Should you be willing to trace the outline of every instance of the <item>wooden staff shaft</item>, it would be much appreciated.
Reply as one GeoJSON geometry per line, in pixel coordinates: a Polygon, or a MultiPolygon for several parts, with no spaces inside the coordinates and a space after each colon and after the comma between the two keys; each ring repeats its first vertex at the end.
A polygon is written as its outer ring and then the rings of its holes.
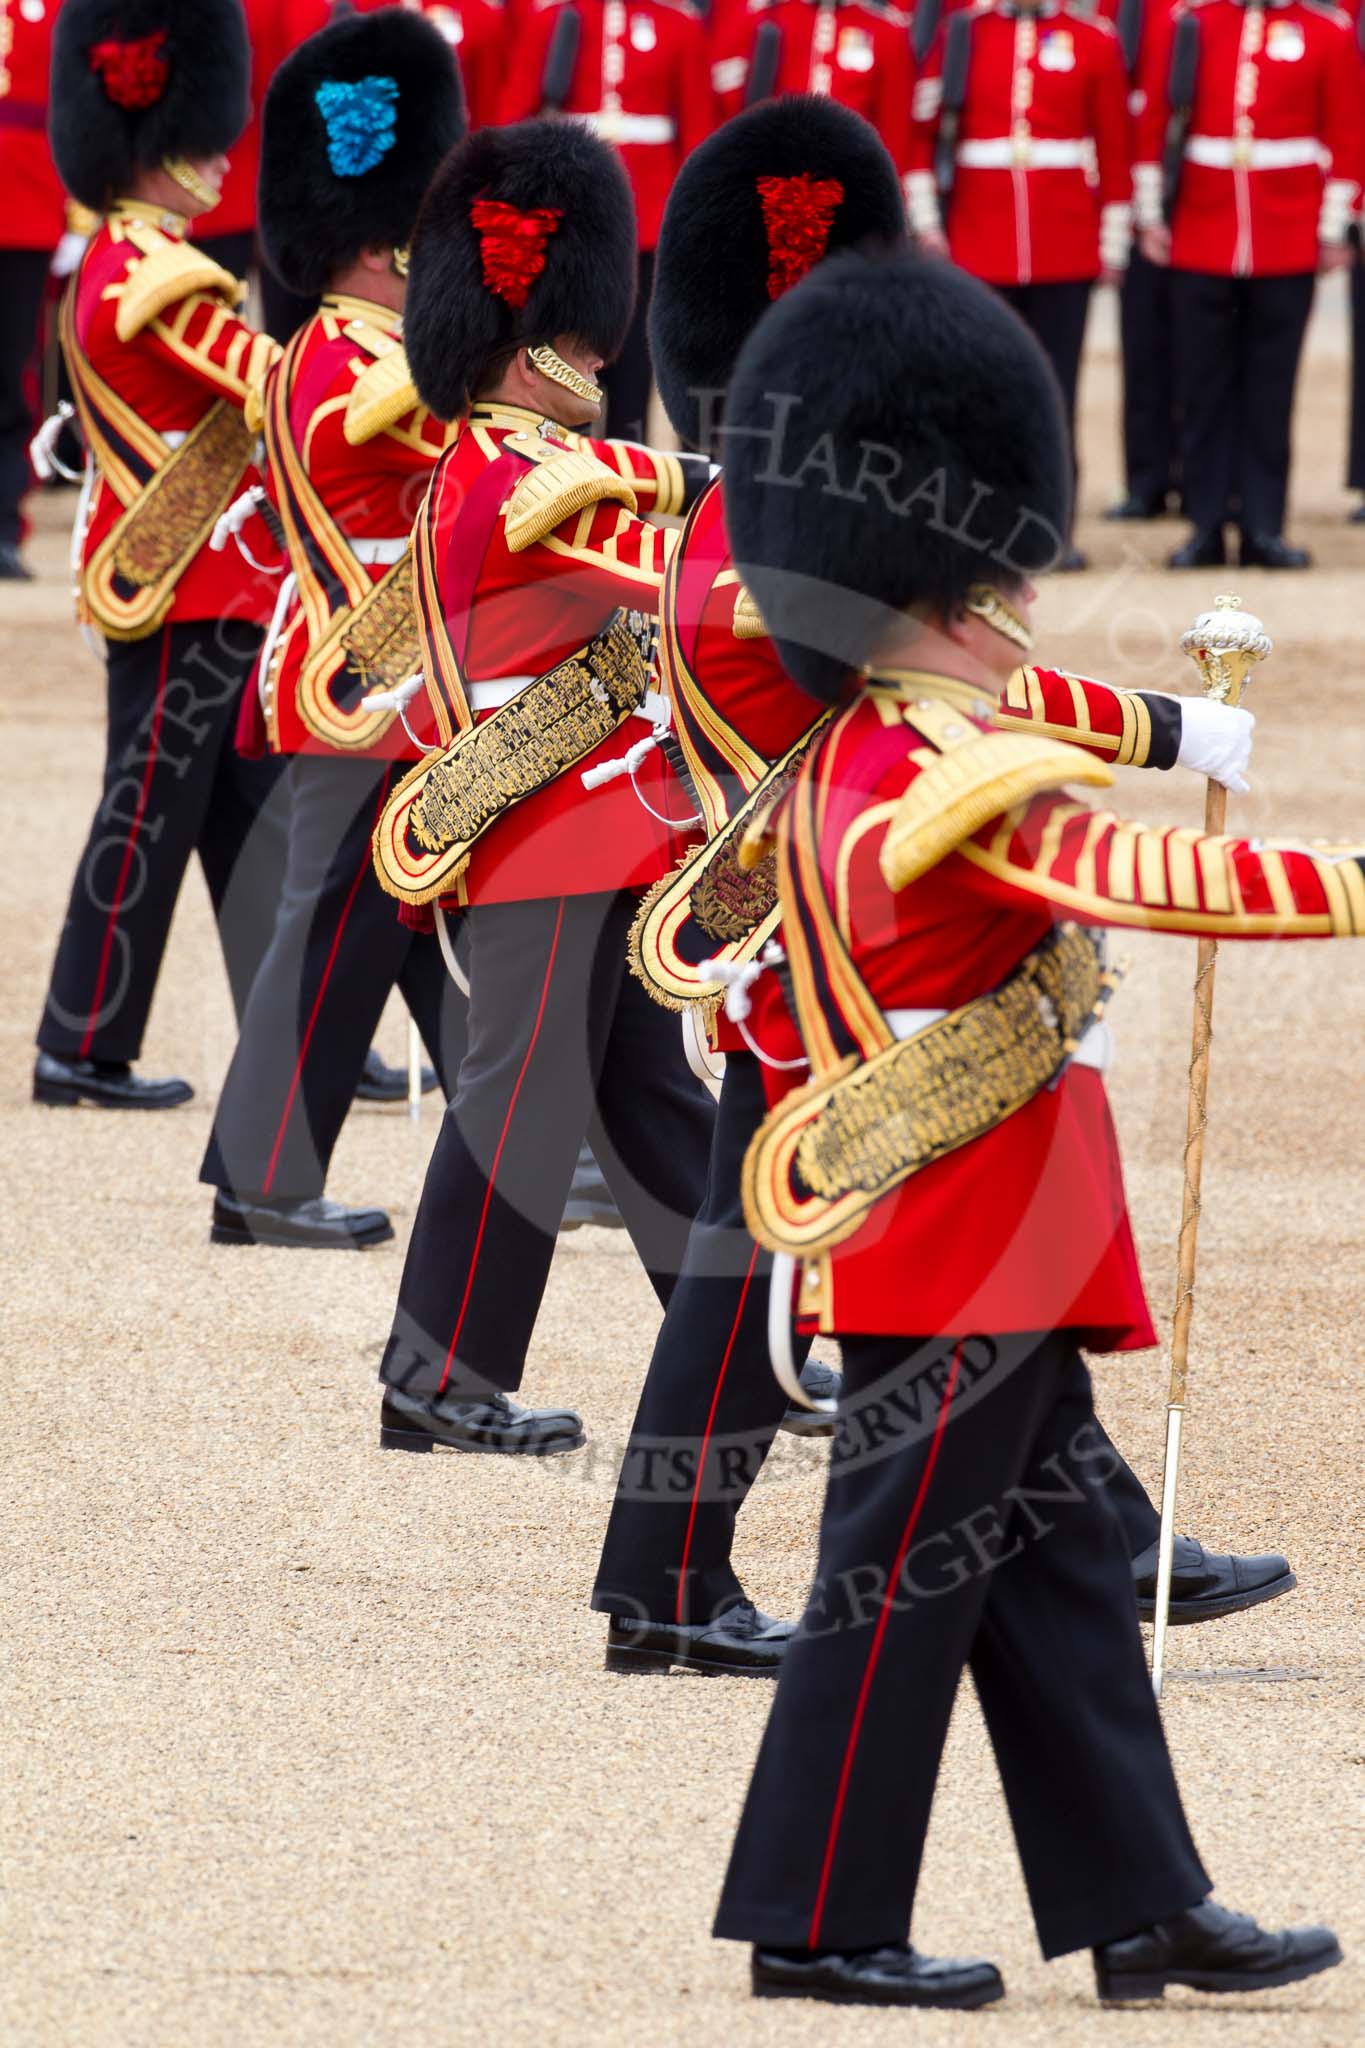
{"type": "MultiPolygon", "coordinates": [[[[1204,938],[1199,942],[1196,968],[1180,1234],[1178,1244],[1178,1284],[1173,1326],[1154,1624],[1152,1678],[1155,1695],[1159,1698],[1163,1687],[1173,1561],[1177,1488],[1187,1387],[1189,1336],[1193,1313],[1204,1150],[1207,1121],[1207,1096],[1218,941],[1204,938]]],[[[1207,784],[1204,829],[1207,835],[1220,835],[1225,829],[1227,790],[1211,780],[1207,784]]]]}

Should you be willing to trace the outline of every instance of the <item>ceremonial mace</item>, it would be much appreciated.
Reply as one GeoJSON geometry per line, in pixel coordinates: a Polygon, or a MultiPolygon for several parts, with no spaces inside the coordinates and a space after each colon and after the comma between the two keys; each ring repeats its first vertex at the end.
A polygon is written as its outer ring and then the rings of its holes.
{"type": "MultiPolygon", "coordinates": [[[[1215,977],[1218,944],[1212,937],[1199,940],[1196,971],[1176,1300],[1174,1312],[1154,1623],[1152,1683],[1158,1699],[1163,1686],[1175,1533],[1174,1519],[1188,1378],[1188,1345],[1193,1312],[1215,977]]],[[[1181,639],[1181,648],[1196,663],[1207,699],[1234,706],[1238,705],[1251,668],[1269,652],[1272,644],[1259,620],[1241,609],[1238,596],[1217,596],[1213,610],[1201,614],[1181,639]]],[[[1224,833],[1228,790],[1211,778],[1207,782],[1204,828],[1206,836],[1224,833]]]]}

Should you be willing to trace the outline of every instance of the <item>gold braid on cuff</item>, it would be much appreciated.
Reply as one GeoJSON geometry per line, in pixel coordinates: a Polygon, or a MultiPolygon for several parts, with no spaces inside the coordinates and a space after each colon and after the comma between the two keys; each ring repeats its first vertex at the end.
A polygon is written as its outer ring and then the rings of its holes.
{"type": "Polygon", "coordinates": [[[571,366],[547,343],[528,350],[528,359],[539,372],[575,396],[594,405],[601,405],[604,395],[602,389],[571,366]]]}
{"type": "Polygon", "coordinates": [[[183,157],[168,157],[163,160],[162,167],[175,183],[205,211],[216,208],[220,202],[220,194],[215,188],[202,178],[189,160],[183,157]]]}
{"type": "Polygon", "coordinates": [[[1033,651],[1034,635],[1027,624],[993,587],[983,584],[974,584],[969,587],[965,600],[965,609],[982,620],[1027,655],[1033,651]]]}

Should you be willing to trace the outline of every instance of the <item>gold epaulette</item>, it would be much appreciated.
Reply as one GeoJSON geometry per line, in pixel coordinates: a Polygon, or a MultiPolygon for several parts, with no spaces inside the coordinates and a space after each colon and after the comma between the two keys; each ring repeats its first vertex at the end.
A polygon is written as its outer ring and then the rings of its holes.
{"type": "Polygon", "coordinates": [[[130,270],[118,292],[118,307],[115,324],[117,339],[127,343],[166,309],[196,292],[217,291],[233,309],[241,304],[246,288],[220,265],[189,244],[170,239],[155,229],[136,224],[129,227],[126,236],[140,250],[140,259],[130,270]]]}
{"type": "Polygon", "coordinates": [[[741,586],[735,603],[732,620],[733,637],[740,640],[752,640],[768,637],[766,626],[756,601],[747,587],[741,586]]]}
{"type": "Polygon", "coordinates": [[[348,399],[344,421],[344,434],[348,445],[361,446],[394,425],[420,403],[405,353],[401,346],[395,345],[391,350],[375,357],[358,376],[348,399]]]}
{"type": "Polygon", "coordinates": [[[505,511],[505,537],[509,551],[520,552],[543,539],[568,518],[599,502],[615,500],[635,514],[639,503],[630,481],[605,465],[591,452],[540,439],[533,434],[517,432],[508,436],[503,446],[531,459],[537,466],[521,478],[511,495],[505,511]]]}
{"type": "Polygon", "coordinates": [[[880,852],[880,871],[888,887],[898,891],[918,879],[991,821],[1040,794],[1075,783],[1099,787],[1112,785],[1115,778],[1109,766],[1075,746],[1027,734],[984,733],[946,706],[918,707],[907,723],[940,750],[900,797],[880,852]]]}

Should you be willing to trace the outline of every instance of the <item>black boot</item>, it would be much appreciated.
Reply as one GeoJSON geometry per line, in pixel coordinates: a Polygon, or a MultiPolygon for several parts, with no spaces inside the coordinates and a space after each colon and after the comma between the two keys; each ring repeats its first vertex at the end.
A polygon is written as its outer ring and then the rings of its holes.
{"type": "Polygon", "coordinates": [[[1103,514],[1104,520],[1120,522],[1156,520],[1165,516],[1167,507],[1165,493],[1144,495],[1131,493],[1107,508],[1103,514]]]}
{"type": "Polygon", "coordinates": [[[1291,545],[1281,535],[1251,534],[1242,533],[1240,541],[1239,564],[1243,567],[1257,567],[1275,570],[1300,571],[1312,567],[1312,558],[1307,550],[1291,545]]]}
{"type": "MultiPolygon", "coordinates": [[[[807,1359],[800,1372],[801,1385],[809,1397],[816,1400],[838,1402],[843,1392],[843,1373],[812,1359],[807,1359]]],[[[836,1419],[833,1414],[811,1411],[791,1401],[779,1426],[789,1433],[807,1437],[828,1437],[834,1434],[836,1419]]]]}
{"type": "Polygon", "coordinates": [[[174,1108],[192,1099],[194,1091],[183,1079],[146,1080],[136,1075],[128,1062],[67,1058],[40,1051],[35,1062],[32,1093],[34,1101],[51,1106],[76,1106],[83,1101],[107,1109],[160,1110],[174,1108]]]}
{"type": "Polygon", "coordinates": [[[1208,1901],[1160,1923],[1093,1950],[1097,1992],[1104,2002],[1161,1998],[1167,1985],[1179,1985],[1209,1993],[1245,1992],[1288,1985],[1334,1967],[1343,1960],[1339,1941],[1326,1926],[1307,1926],[1278,1931],[1262,1930],[1253,1919],[1208,1901]]]}
{"type": "Polygon", "coordinates": [[[428,1453],[438,1448],[499,1454],[552,1455],[574,1450],[586,1441],[581,1418],[575,1411],[523,1408],[498,1391],[479,1398],[443,1396],[428,1400],[385,1386],[380,1415],[380,1446],[386,1448],[428,1453]]]}
{"type": "Polygon", "coordinates": [[[1171,553],[1167,560],[1167,567],[1177,570],[1224,566],[1227,560],[1226,545],[1223,531],[1220,527],[1201,531],[1197,530],[1179,547],[1171,553]]]}
{"type": "Polygon", "coordinates": [[[254,1244],[303,1249],[365,1249],[390,1241],[395,1234],[387,1213],[377,1208],[348,1208],[324,1197],[301,1200],[267,1200],[256,1197],[239,1197],[219,1189],[214,1196],[210,1236],[211,1243],[234,1245],[254,1244]]]}
{"type": "Polygon", "coordinates": [[[675,1667],[710,1675],[746,1675],[776,1677],[795,1628],[793,1623],[765,1616],[749,1600],[741,1600],[708,1623],[684,1624],[611,1616],[604,1667],[609,1671],[665,1674],[675,1667]]]}
{"type": "Polygon", "coordinates": [[[755,1947],[752,1953],[751,1980],[755,1997],[812,1997],[836,2003],[971,2009],[1002,1999],[1005,1988],[999,1970],[987,1960],[935,1959],[920,1954],[907,1944],[890,1944],[875,1949],[850,1952],[789,1950],[755,1947]]]}
{"type": "MultiPolygon", "coordinates": [[[[1208,1553],[1200,1543],[1186,1537],[1175,1538],[1169,1620],[1172,1625],[1193,1624],[1238,1612],[1277,1598],[1293,1590],[1297,1582],[1286,1558],[1277,1554],[1243,1556],[1208,1553]]],[[[1155,1607],[1158,1547],[1155,1543],[1132,1561],[1139,1617],[1151,1621],[1155,1607]]]]}
{"type": "Polygon", "coordinates": [[[30,581],[34,580],[34,573],[24,561],[16,544],[5,541],[0,543],[0,580],[30,581]]]}
{"type": "MultiPolygon", "coordinates": [[[[407,1100],[408,1091],[407,1070],[386,1064],[376,1049],[372,1048],[367,1054],[361,1076],[354,1091],[356,1100],[383,1103],[394,1103],[407,1100]]],[[[426,1096],[438,1086],[438,1076],[430,1066],[423,1064],[421,1068],[421,1093],[426,1096]]]]}

